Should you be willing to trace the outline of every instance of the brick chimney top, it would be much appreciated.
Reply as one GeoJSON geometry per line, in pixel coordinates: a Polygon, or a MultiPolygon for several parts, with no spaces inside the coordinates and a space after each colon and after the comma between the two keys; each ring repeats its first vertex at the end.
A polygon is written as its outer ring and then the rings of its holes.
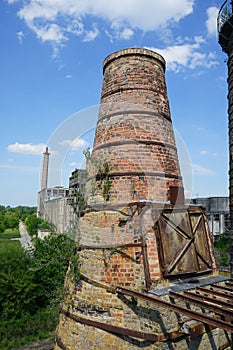
{"type": "Polygon", "coordinates": [[[123,49],[115,52],[106,57],[103,63],[103,73],[104,73],[106,66],[111,62],[116,59],[118,59],[123,56],[127,56],[138,55],[146,56],[152,58],[153,58],[157,61],[159,61],[164,71],[165,71],[166,63],[164,58],[159,54],[154,51],[148,49],[138,48],[126,48],[128,49],[123,49]]]}

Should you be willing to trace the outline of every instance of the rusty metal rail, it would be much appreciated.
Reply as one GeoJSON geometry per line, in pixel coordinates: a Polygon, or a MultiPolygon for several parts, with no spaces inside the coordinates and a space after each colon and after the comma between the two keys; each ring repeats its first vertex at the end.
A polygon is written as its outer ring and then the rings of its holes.
{"type": "Polygon", "coordinates": [[[204,293],[204,296],[203,294],[195,293],[195,291],[188,291],[184,292],[184,294],[195,300],[202,300],[205,304],[205,306],[209,306],[209,304],[211,304],[217,306],[221,308],[226,308],[229,310],[230,308],[232,313],[233,311],[233,307],[232,303],[230,303],[222,299],[219,299],[211,295],[207,295],[207,293],[204,293]]]}
{"type": "Polygon", "coordinates": [[[130,242],[132,243],[128,243],[119,245],[101,245],[80,245],[78,246],[78,250],[83,250],[87,249],[94,250],[111,249],[132,248],[130,247],[142,247],[142,242],[136,242],[138,243],[130,242]]]}
{"type": "Polygon", "coordinates": [[[157,298],[152,297],[146,294],[144,294],[126,289],[126,288],[117,287],[116,290],[117,293],[130,296],[135,298],[139,298],[156,305],[159,307],[166,308],[173,311],[181,314],[188,317],[212,326],[223,329],[230,332],[231,333],[233,333],[233,325],[229,322],[224,321],[220,319],[218,319],[211,315],[211,316],[206,314],[191,310],[188,310],[187,308],[179,306],[175,304],[162,300],[157,297],[157,298]]]}
{"type": "MultiPolygon", "coordinates": [[[[109,290],[109,292],[144,300],[147,302],[162,308],[168,309],[209,326],[222,329],[233,334],[233,306],[231,306],[233,295],[228,291],[229,285],[225,281],[225,286],[211,285],[204,287],[198,287],[189,291],[179,292],[170,291],[169,294],[171,301],[166,301],[153,294],[137,292],[129,289],[118,286],[108,286],[83,276],[81,277],[87,282],[102,288],[109,290]],[[176,300],[180,300],[189,305],[189,308],[175,304],[176,300]],[[200,307],[201,311],[200,312],[192,309],[193,306],[200,307]]],[[[163,334],[155,333],[147,333],[142,331],[138,331],[119,326],[114,325],[90,318],[81,316],[76,313],[72,313],[66,309],[61,309],[62,314],[76,322],[112,333],[154,342],[166,342],[168,339],[173,340],[181,338],[185,336],[184,333],[177,331],[163,334]]],[[[57,336],[57,344],[61,349],[66,350],[66,347],[57,336]]],[[[227,281],[231,284],[232,280],[227,281]]]]}
{"type": "Polygon", "coordinates": [[[187,334],[176,331],[178,332],[172,332],[164,334],[150,333],[143,332],[141,331],[137,331],[126,328],[113,325],[98,321],[93,320],[93,319],[81,317],[75,314],[63,309],[61,309],[61,313],[74,321],[85,325],[90,326],[107,331],[112,333],[129,336],[130,337],[137,338],[154,342],[162,342],[166,341],[170,339],[175,339],[180,338],[187,334]]]}
{"type": "Polygon", "coordinates": [[[231,302],[233,302],[233,296],[232,296],[228,294],[224,293],[224,289],[221,289],[221,292],[212,286],[208,289],[203,287],[198,287],[195,289],[197,292],[201,292],[205,294],[206,296],[207,294],[209,295],[217,296],[221,297],[225,299],[230,303],[231,302]]]}
{"type": "Polygon", "coordinates": [[[189,291],[185,291],[184,294],[172,292],[170,292],[170,295],[179,299],[183,298],[189,299],[190,305],[194,305],[202,307],[206,313],[197,312],[177,305],[171,302],[165,301],[154,295],[147,293],[142,293],[118,286],[108,286],[91,280],[83,276],[82,279],[86,280],[89,283],[97,284],[99,287],[107,289],[111,292],[129,296],[141,299],[156,305],[159,307],[165,308],[181,314],[187,317],[215,327],[220,328],[233,333],[233,323],[231,323],[233,316],[233,308],[231,303],[233,296],[229,296],[228,291],[224,292],[224,287],[221,288],[221,292],[212,289],[220,287],[216,285],[210,285],[206,287],[198,287],[189,291]],[[215,295],[220,297],[220,299],[213,297],[215,295]],[[195,294],[200,291],[204,294],[195,294]],[[223,320],[226,318],[230,319],[227,321],[223,320]],[[218,317],[222,317],[223,319],[219,319],[218,317]],[[206,314],[211,312],[211,315],[206,314]]]}
{"type": "MultiPolygon", "coordinates": [[[[208,311],[217,313],[218,315],[223,316],[229,317],[233,319],[233,309],[229,310],[225,308],[225,303],[220,305],[218,300],[215,299],[197,295],[197,294],[189,292],[184,292],[184,294],[182,294],[175,292],[169,292],[169,295],[174,298],[181,300],[192,305],[194,305],[204,309],[208,309],[208,311]]],[[[228,304],[227,307],[229,306],[228,304]]]]}
{"type": "Polygon", "coordinates": [[[233,291],[232,288],[228,287],[226,287],[218,285],[213,285],[215,286],[210,286],[210,289],[214,290],[217,289],[224,291],[224,293],[227,292],[232,293],[232,294],[228,294],[233,296],[233,291]]]}

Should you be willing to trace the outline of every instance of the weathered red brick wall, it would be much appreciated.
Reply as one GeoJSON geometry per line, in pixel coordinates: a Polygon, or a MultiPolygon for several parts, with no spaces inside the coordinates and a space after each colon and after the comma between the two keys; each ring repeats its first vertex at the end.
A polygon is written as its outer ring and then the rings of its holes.
{"type": "Polygon", "coordinates": [[[101,201],[103,182],[105,175],[101,169],[101,163],[106,162],[110,167],[107,175],[108,183],[108,201],[113,202],[124,203],[128,201],[146,199],[155,200],[165,202],[170,200],[170,186],[182,186],[174,134],[171,120],[164,73],[165,69],[165,61],[161,56],[154,52],[142,49],[124,49],[109,56],[105,59],[103,68],[104,74],[100,108],[93,151],[89,164],[89,191],[93,196],[98,195],[96,202],[101,201]],[[95,181],[95,193],[93,193],[93,185],[95,181]]]}

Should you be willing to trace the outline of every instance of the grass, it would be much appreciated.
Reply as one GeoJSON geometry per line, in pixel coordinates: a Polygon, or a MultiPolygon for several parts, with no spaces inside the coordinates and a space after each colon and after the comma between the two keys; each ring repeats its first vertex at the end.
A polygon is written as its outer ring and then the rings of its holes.
{"type": "Polygon", "coordinates": [[[13,325],[6,321],[4,323],[0,322],[0,350],[17,350],[21,346],[28,345],[33,342],[39,340],[53,338],[54,340],[55,334],[55,330],[58,320],[59,311],[58,307],[50,308],[41,310],[33,316],[26,316],[20,320],[15,320],[13,325]]]}
{"type": "Polygon", "coordinates": [[[11,240],[9,239],[16,238],[20,238],[20,234],[18,230],[19,229],[7,229],[3,232],[0,232],[0,239],[11,240]]]}
{"type": "Polygon", "coordinates": [[[18,241],[3,239],[0,238],[0,254],[5,251],[10,249],[14,247],[16,249],[22,249],[20,242],[18,241]]]}

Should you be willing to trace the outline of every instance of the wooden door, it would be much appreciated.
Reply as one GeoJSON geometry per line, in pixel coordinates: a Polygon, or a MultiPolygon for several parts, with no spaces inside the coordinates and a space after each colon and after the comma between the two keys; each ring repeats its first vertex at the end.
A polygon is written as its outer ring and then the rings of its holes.
{"type": "Polygon", "coordinates": [[[206,217],[204,211],[198,207],[191,210],[186,208],[180,209],[176,209],[172,208],[163,210],[158,222],[157,238],[158,242],[158,248],[162,272],[165,277],[187,274],[194,274],[208,271],[213,269],[213,258],[211,255],[210,245],[212,244],[208,230],[206,217]]]}

